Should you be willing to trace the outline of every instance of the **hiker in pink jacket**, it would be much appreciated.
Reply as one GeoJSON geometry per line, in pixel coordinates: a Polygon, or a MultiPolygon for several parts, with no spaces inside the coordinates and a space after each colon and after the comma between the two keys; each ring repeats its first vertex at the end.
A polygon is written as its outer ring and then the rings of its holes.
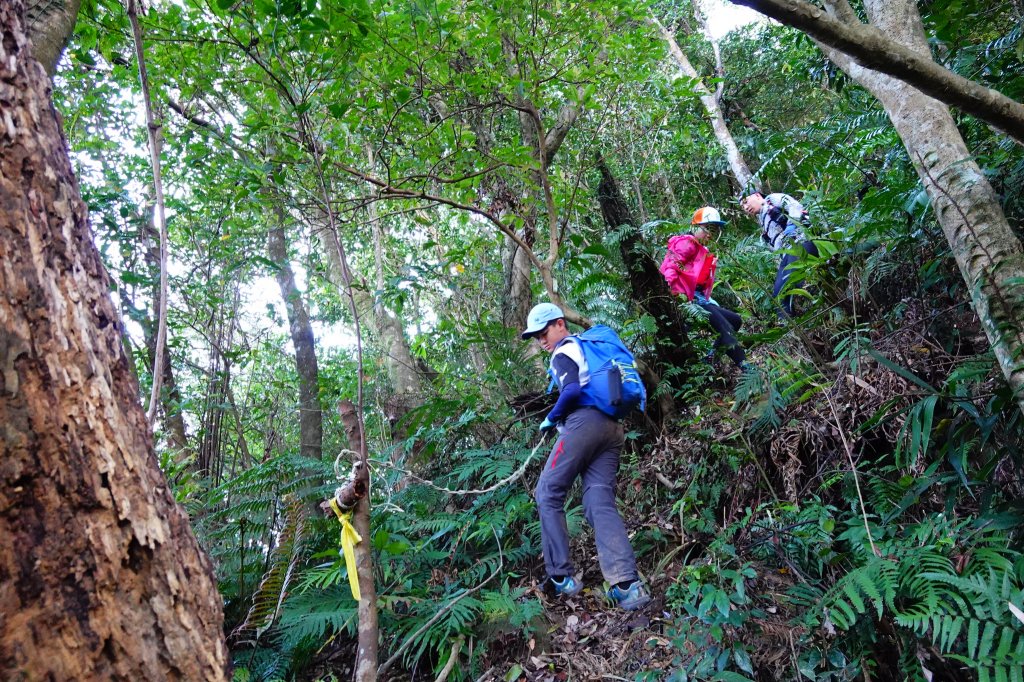
{"type": "Polygon", "coordinates": [[[719,306],[711,296],[714,282],[717,259],[704,244],[712,237],[708,227],[720,227],[724,224],[717,209],[705,206],[696,211],[691,222],[693,229],[690,233],[674,236],[669,239],[667,253],[659,269],[665,278],[673,294],[684,296],[707,312],[710,325],[718,333],[718,337],[705,359],[710,363],[719,347],[724,348],[726,353],[740,369],[748,369],[744,351],[734,335],[742,324],[742,319],[737,313],[719,306]]]}

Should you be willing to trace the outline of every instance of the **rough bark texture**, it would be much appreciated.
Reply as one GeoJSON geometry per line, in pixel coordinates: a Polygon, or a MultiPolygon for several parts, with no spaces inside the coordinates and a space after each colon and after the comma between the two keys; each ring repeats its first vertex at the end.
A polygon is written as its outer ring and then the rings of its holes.
{"type": "Polygon", "coordinates": [[[850,10],[841,20],[829,16],[823,9],[803,0],[730,0],[735,4],[747,6],[780,22],[798,29],[822,43],[847,55],[862,67],[892,76],[943,102],[992,125],[1024,145],[1024,106],[1000,93],[961,76],[934,62],[928,49],[920,50],[903,41],[872,18],[871,25],[861,24],[850,10]]]}
{"type": "Polygon", "coordinates": [[[268,233],[268,253],[271,260],[278,266],[276,277],[288,318],[290,334],[296,355],[296,368],[299,379],[299,402],[300,452],[302,456],[317,459],[322,458],[323,422],[319,394],[318,364],[315,349],[315,339],[308,312],[296,283],[287,250],[282,211],[278,210],[277,223],[268,233]]]}
{"type": "Polygon", "coordinates": [[[738,190],[751,190],[758,189],[753,176],[728,127],[715,94],[709,91],[703,83],[700,76],[678,44],[671,32],[654,18],[654,23],[660,31],[669,48],[670,53],[684,75],[695,80],[698,92],[712,125],[716,138],[725,150],[728,163],[738,183],[738,190]]]}
{"type": "MultiPolygon", "coordinates": [[[[929,196],[936,216],[969,289],[973,305],[985,329],[1003,373],[1017,397],[1018,405],[1024,410],[1024,269],[1024,247],[1009,226],[995,193],[967,148],[946,106],[899,80],[865,68],[841,52],[822,46],[826,54],[854,79],[879,99],[904,143],[929,196]]],[[[928,55],[927,41],[917,6],[908,0],[866,0],[865,5],[872,24],[889,38],[923,55],[928,55]]]]}
{"type": "Polygon", "coordinates": [[[0,442],[0,678],[8,680],[222,680],[227,678],[227,654],[223,639],[221,603],[210,565],[191,532],[185,514],[174,502],[158,466],[151,437],[121,343],[117,315],[108,293],[108,280],[94,244],[47,87],[49,81],[42,67],[29,56],[20,0],[0,2],[0,225],[0,423],[5,431],[0,442]]]}
{"type": "MultiPolygon", "coordinates": [[[[504,325],[518,329],[524,328],[527,316],[532,304],[531,276],[533,265],[527,253],[513,240],[506,236],[503,241],[505,280],[505,291],[502,302],[502,321],[504,325]]],[[[526,225],[520,235],[524,242],[531,245],[535,243],[536,231],[532,223],[526,225]]]]}

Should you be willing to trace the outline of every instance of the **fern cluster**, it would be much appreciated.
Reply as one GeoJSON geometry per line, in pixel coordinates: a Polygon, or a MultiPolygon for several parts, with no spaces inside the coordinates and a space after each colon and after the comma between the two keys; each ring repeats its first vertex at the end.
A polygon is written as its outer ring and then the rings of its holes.
{"type": "Polygon", "coordinates": [[[869,554],[867,561],[846,573],[820,599],[821,626],[849,632],[862,624],[864,616],[872,616],[874,624],[889,619],[910,643],[916,637],[928,640],[940,656],[959,662],[975,670],[981,680],[1020,680],[1024,665],[1024,625],[1014,616],[1010,605],[1019,606],[1024,602],[1024,563],[1017,552],[1008,548],[1003,534],[979,531],[980,537],[972,547],[955,546],[948,536],[935,534],[935,527],[949,528],[942,518],[934,523],[920,524],[902,536],[878,545],[881,556],[869,554]]]}

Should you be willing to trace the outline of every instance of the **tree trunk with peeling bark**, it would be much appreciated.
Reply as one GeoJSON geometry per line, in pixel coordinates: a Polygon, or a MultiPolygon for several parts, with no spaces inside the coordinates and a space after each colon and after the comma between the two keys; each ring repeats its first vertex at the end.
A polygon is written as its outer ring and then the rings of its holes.
{"type": "Polygon", "coordinates": [[[7,123],[0,127],[0,421],[4,426],[0,458],[0,679],[163,680],[227,680],[228,659],[222,631],[222,607],[209,559],[201,551],[158,466],[151,435],[123,349],[117,314],[109,295],[108,279],[97,251],[48,90],[49,81],[42,66],[30,57],[21,0],[0,2],[0,119],[7,123]]]}
{"type": "MultiPolygon", "coordinates": [[[[994,191],[965,144],[947,107],[900,80],[866,68],[846,54],[819,43],[826,54],[852,78],[879,99],[908,150],[912,162],[928,194],[934,211],[966,283],[972,302],[995,353],[998,363],[1016,398],[1019,407],[1024,410],[1024,248],[1009,225],[994,191]]],[[[872,25],[889,39],[921,55],[930,55],[920,15],[915,4],[909,0],[866,0],[865,6],[872,25]]],[[[855,20],[848,5],[838,5],[835,11],[846,20],[855,20]]]]}

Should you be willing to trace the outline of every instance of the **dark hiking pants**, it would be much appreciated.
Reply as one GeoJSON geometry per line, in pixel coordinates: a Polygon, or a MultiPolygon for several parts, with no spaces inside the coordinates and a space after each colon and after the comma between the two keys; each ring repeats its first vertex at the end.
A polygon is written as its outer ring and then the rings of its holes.
{"type": "MultiPolygon", "coordinates": [[[[777,299],[782,291],[786,288],[789,278],[793,272],[791,266],[800,256],[786,252],[782,257],[777,273],[773,290],[773,297],[777,299]]],[[[793,313],[793,295],[784,297],[780,302],[782,310],[781,316],[787,317],[791,317],[793,313]]],[[[800,244],[806,253],[816,257],[819,255],[817,248],[811,240],[805,240],[800,244]]]]}
{"type": "Polygon", "coordinates": [[[543,553],[548,576],[566,576],[574,574],[564,508],[567,495],[577,476],[582,476],[582,498],[585,517],[594,530],[599,562],[604,579],[612,585],[638,578],[634,553],[628,538],[624,523],[615,506],[615,487],[620,454],[624,441],[623,426],[594,408],[578,408],[568,416],[541,474],[535,493],[540,519],[543,553]]]}
{"type": "Polygon", "coordinates": [[[734,334],[742,326],[742,317],[737,313],[709,302],[696,303],[709,314],[708,322],[718,334],[713,347],[713,351],[723,347],[727,355],[738,365],[745,361],[745,353],[734,334]]]}

